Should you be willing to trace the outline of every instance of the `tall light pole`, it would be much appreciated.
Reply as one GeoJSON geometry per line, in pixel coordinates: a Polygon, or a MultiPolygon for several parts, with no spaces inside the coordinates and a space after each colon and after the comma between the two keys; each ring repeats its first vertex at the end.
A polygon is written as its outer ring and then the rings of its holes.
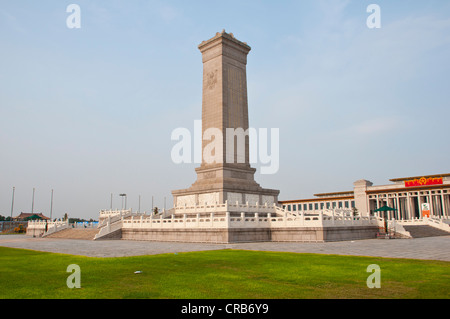
{"type": "Polygon", "coordinates": [[[35,188],[33,188],[32,202],[32,206],[31,213],[33,216],[34,212],[34,202],[35,188]]]}
{"type": "Polygon", "coordinates": [[[10,230],[12,227],[12,220],[14,205],[15,189],[15,187],[13,187],[12,198],[11,210],[10,223],[10,230]]]}
{"type": "Polygon", "coordinates": [[[53,188],[51,191],[51,200],[50,215],[50,221],[52,220],[52,216],[53,204],[53,188]]]}
{"type": "Polygon", "coordinates": [[[110,206],[110,210],[112,211],[112,205],[113,195],[111,192],[110,206]]]}
{"type": "Polygon", "coordinates": [[[141,195],[139,195],[139,200],[138,209],[138,213],[140,213],[140,207],[141,199],[141,195]]]}
{"type": "Polygon", "coordinates": [[[118,195],[122,197],[122,211],[124,208],[124,204],[123,206],[124,198],[125,196],[125,210],[126,208],[126,196],[128,195],[124,194],[120,194],[118,195]]]}

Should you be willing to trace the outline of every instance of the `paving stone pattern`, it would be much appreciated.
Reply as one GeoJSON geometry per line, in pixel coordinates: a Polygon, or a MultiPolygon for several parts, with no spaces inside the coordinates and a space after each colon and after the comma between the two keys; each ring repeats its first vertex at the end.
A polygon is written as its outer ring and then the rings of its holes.
{"type": "Polygon", "coordinates": [[[0,240],[0,246],[19,248],[58,253],[96,257],[119,257],[197,251],[228,249],[289,252],[300,253],[312,253],[346,255],[367,256],[420,259],[450,261],[450,236],[444,236],[409,239],[374,239],[336,242],[316,243],[261,242],[257,243],[212,244],[194,243],[166,242],[133,241],[123,240],[107,240],[99,241],[52,238],[36,238],[24,235],[1,235],[0,240]]]}

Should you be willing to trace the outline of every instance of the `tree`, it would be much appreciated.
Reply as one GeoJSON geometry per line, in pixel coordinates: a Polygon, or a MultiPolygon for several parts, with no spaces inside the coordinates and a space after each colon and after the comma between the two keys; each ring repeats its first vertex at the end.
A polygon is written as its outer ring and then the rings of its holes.
{"type": "Polygon", "coordinates": [[[154,215],[157,215],[159,212],[158,207],[155,207],[153,210],[154,215]]]}

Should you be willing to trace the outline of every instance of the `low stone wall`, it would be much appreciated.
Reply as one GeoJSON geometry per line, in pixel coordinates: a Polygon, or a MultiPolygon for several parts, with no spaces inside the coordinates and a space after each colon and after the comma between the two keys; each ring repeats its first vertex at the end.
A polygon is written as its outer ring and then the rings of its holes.
{"type": "Polygon", "coordinates": [[[354,226],[344,227],[303,227],[281,228],[227,228],[220,229],[216,228],[212,229],[205,228],[199,229],[152,229],[126,228],[122,229],[122,239],[129,240],[181,242],[223,243],[254,242],[265,242],[269,241],[282,242],[314,242],[337,241],[368,239],[376,238],[378,227],[374,226],[354,226]]]}
{"type": "Polygon", "coordinates": [[[329,227],[325,228],[323,240],[326,241],[345,241],[352,240],[371,239],[375,239],[379,230],[378,226],[349,226],[347,227],[329,227]]]}
{"type": "Polygon", "coordinates": [[[209,229],[205,228],[201,229],[142,229],[122,228],[122,239],[127,240],[157,241],[176,242],[191,242],[214,243],[228,243],[228,233],[227,229],[209,229]]]}
{"type": "Polygon", "coordinates": [[[108,234],[101,237],[101,238],[97,239],[93,238],[96,240],[118,240],[122,239],[123,235],[122,234],[122,229],[118,229],[108,234]]]}
{"type": "Polygon", "coordinates": [[[280,242],[324,242],[324,228],[320,227],[293,227],[291,228],[271,228],[271,241],[280,242]]]}
{"type": "Polygon", "coordinates": [[[271,241],[271,228],[231,228],[227,231],[229,231],[229,243],[248,242],[264,242],[271,241]]]}
{"type": "Polygon", "coordinates": [[[45,233],[45,229],[43,228],[29,228],[31,227],[27,228],[26,235],[36,237],[42,237],[45,233]]]}

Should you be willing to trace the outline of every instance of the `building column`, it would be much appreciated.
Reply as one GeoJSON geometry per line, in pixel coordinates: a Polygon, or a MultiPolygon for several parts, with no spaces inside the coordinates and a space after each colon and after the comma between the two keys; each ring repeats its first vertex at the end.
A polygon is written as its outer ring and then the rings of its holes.
{"type": "Polygon", "coordinates": [[[400,220],[401,218],[400,213],[399,200],[398,193],[396,193],[395,196],[395,204],[396,202],[395,206],[396,212],[394,212],[396,215],[396,219],[400,220]]]}
{"type": "Polygon", "coordinates": [[[411,208],[411,199],[410,194],[411,193],[407,192],[406,204],[407,212],[407,219],[412,219],[411,208]]]}
{"type": "Polygon", "coordinates": [[[421,198],[421,194],[419,190],[418,192],[418,204],[419,214],[419,218],[422,218],[421,209],[422,202],[421,198]]]}
{"type": "Polygon", "coordinates": [[[434,212],[433,197],[431,191],[428,192],[429,199],[430,213],[430,217],[434,216],[434,212]]]}
{"type": "MultiPolygon", "coordinates": [[[[379,207],[379,196],[380,195],[376,194],[376,205],[375,209],[378,209],[379,207]]],[[[380,217],[380,212],[378,212],[378,217],[380,217]]]]}
{"type": "Polygon", "coordinates": [[[442,212],[442,216],[443,218],[447,217],[447,211],[445,203],[444,194],[442,189],[441,191],[441,196],[442,212]]]}
{"type": "Polygon", "coordinates": [[[446,218],[449,218],[450,216],[450,195],[444,195],[444,203],[446,214],[446,218]]]}
{"type": "Polygon", "coordinates": [[[360,216],[368,216],[370,213],[370,209],[368,206],[369,203],[368,198],[367,191],[368,187],[372,186],[373,184],[372,182],[365,180],[362,179],[354,182],[354,196],[355,206],[360,214],[360,216]]]}

